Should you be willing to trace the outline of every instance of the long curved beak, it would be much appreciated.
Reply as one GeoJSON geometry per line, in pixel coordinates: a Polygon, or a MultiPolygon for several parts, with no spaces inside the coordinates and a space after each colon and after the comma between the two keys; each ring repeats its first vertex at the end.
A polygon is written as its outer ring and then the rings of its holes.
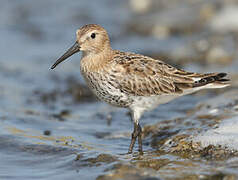
{"type": "Polygon", "coordinates": [[[59,64],[65,60],[69,57],[76,53],[80,51],[80,47],[78,43],[79,42],[75,42],[75,44],[70,48],[66,51],[67,52],[63,54],[51,67],[51,69],[53,69],[59,64]]]}

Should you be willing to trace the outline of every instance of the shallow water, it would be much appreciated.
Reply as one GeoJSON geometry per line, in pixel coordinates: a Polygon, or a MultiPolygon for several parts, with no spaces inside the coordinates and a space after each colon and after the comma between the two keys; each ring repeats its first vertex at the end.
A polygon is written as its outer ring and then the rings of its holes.
{"type": "MultiPolygon", "coordinates": [[[[135,15],[131,10],[127,1],[114,1],[104,0],[100,3],[89,3],[85,0],[79,2],[58,0],[45,1],[14,0],[12,1],[2,1],[0,9],[0,30],[1,38],[0,47],[1,51],[0,62],[0,156],[0,179],[120,179],[140,179],[152,177],[169,179],[180,178],[201,178],[232,177],[237,175],[237,160],[233,154],[222,160],[211,161],[194,155],[178,152],[173,153],[170,147],[175,147],[172,139],[187,135],[190,136],[208,129],[215,124],[215,118],[204,117],[199,119],[198,115],[207,115],[210,110],[199,111],[198,103],[203,103],[207,99],[221,95],[221,99],[226,99],[222,95],[224,91],[205,92],[183,97],[145,114],[141,122],[144,127],[144,146],[145,154],[142,158],[136,153],[137,144],[133,155],[126,155],[130,141],[132,126],[127,110],[112,107],[102,102],[98,102],[85,86],[79,71],[79,54],[72,57],[53,71],[49,69],[52,64],[74,41],[75,29],[87,23],[95,23],[102,24],[111,34],[113,47],[123,50],[145,53],[155,56],[160,55],[165,56],[169,53],[177,55],[175,50],[182,46],[187,47],[187,42],[194,42],[201,34],[170,36],[164,39],[157,39],[150,35],[142,35],[137,32],[133,32],[128,24],[132,22],[135,15]]],[[[227,65],[207,66],[195,63],[178,64],[187,69],[201,71],[218,71],[222,69],[231,72],[236,72],[237,60],[227,65]]],[[[231,100],[222,107],[219,116],[225,116],[231,100]]],[[[234,115],[234,111],[229,111],[230,115],[234,115]]],[[[185,52],[187,58],[192,57],[185,52]]],[[[234,43],[232,39],[227,43],[234,43]]],[[[232,107],[238,105],[234,103],[232,107]]]]}

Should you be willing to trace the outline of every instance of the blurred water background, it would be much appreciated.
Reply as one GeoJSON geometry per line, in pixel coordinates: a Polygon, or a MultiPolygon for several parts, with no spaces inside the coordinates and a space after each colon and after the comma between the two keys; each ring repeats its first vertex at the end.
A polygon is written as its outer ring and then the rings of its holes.
{"type": "Polygon", "coordinates": [[[117,179],[224,179],[237,179],[238,171],[238,126],[237,121],[238,101],[237,82],[238,52],[238,2],[234,0],[197,0],[193,1],[185,0],[125,0],[115,1],[105,0],[97,1],[77,0],[43,0],[39,1],[25,0],[1,0],[0,13],[0,118],[0,179],[96,179],[100,180],[117,179]],[[220,90],[202,91],[193,95],[186,96],[164,105],[145,115],[142,119],[145,155],[141,157],[136,154],[126,155],[128,148],[132,126],[127,110],[115,108],[97,100],[86,87],[79,70],[80,54],[75,55],[53,71],[49,69],[52,64],[69,47],[75,42],[75,32],[77,28],[90,23],[101,24],[110,33],[112,48],[148,55],[187,70],[201,72],[227,72],[232,80],[232,87],[220,90]]]}

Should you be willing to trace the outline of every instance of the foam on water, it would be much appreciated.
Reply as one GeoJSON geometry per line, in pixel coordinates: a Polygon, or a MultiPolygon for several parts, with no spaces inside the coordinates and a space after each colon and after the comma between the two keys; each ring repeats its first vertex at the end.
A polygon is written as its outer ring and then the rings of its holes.
{"type": "Polygon", "coordinates": [[[217,128],[209,130],[205,133],[195,137],[194,140],[197,141],[201,142],[201,144],[204,148],[205,147],[209,145],[213,145],[217,146],[218,145],[234,150],[238,150],[238,115],[231,118],[223,120],[223,122],[221,122],[217,128]]]}

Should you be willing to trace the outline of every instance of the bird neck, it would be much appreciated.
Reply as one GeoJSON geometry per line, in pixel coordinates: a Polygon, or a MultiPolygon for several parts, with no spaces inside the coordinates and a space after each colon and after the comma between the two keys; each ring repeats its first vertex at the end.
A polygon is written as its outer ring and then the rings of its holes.
{"type": "Polygon", "coordinates": [[[104,49],[104,50],[100,52],[95,54],[96,53],[90,52],[83,52],[82,54],[81,63],[80,61],[81,70],[84,72],[97,72],[101,70],[106,67],[106,64],[110,62],[112,59],[113,54],[113,50],[111,48],[109,49],[104,49]]]}

